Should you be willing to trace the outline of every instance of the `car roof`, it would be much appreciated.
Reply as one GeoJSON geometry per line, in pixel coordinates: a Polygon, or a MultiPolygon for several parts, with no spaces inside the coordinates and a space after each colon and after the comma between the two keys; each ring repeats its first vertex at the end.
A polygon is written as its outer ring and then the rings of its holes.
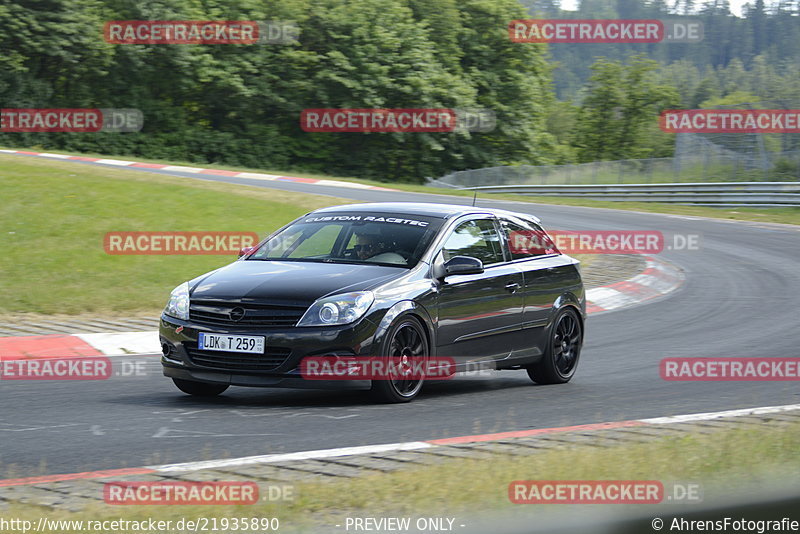
{"type": "Polygon", "coordinates": [[[533,215],[513,212],[499,209],[448,204],[405,202],[379,202],[341,205],[328,207],[316,210],[312,213],[333,213],[366,211],[377,213],[412,215],[446,218],[470,214],[489,214],[499,216],[520,216],[540,222],[538,218],[533,215]]]}

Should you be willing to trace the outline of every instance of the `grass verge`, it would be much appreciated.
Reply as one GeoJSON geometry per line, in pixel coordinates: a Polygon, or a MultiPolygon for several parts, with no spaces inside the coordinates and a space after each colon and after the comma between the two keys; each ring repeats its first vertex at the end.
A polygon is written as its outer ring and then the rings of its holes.
{"type": "Polygon", "coordinates": [[[489,460],[451,460],[435,466],[334,481],[296,484],[295,500],[241,507],[141,507],[96,505],[78,513],[54,512],[30,505],[12,505],[6,515],[34,520],[45,512],[48,518],[93,519],[116,518],[139,519],[149,517],[175,521],[181,518],[214,517],[278,517],[281,523],[281,529],[331,527],[348,517],[455,516],[460,523],[490,513],[506,516],[522,513],[537,514],[549,507],[538,505],[516,505],[508,502],[508,484],[515,480],[655,480],[702,483],[705,500],[716,500],[730,495],[733,490],[773,487],[781,480],[790,480],[800,475],[800,459],[795,450],[800,438],[800,423],[782,423],[764,427],[761,431],[737,428],[680,437],[660,438],[648,443],[618,445],[612,448],[578,446],[564,450],[553,450],[522,457],[496,457],[489,460]]]}
{"type": "Polygon", "coordinates": [[[0,155],[0,183],[4,200],[0,205],[0,271],[4,274],[0,279],[0,315],[27,312],[50,314],[151,312],[162,308],[170,290],[181,282],[228,263],[236,258],[227,256],[119,256],[105,254],[102,236],[112,231],[253,231],[261,237],[303,213],[324,206],[345,203],[342,199],[197,180],[149,173],[6,155],[0,155]]]}
{"type": "MultiPolygon", "coordinates": [[[[672,214],[722,219],[764,222],[800,225],[800,207],[772,208],[716,208],[712,207],[638,202],[617,202],[572,198],[564,198],[544,196],[533,196],[517,194],[485,194],[479,198],[547,204],[603,208],[656,213],[672,214]]],[[[454,196],[473,197],[473,192],[430,187],[419,184],[392,183],[351,177],[342,177],[282,170],[258,169],[211,164],[202,164],[203,168],[226,170],[242,172],[255,172],[320,179],[347,181],[383,187],[389,187],[403,191],[454,196]]],[[[173,165],[196,166],[201,164],[196,163],[146,159],[134,157],[135,161],[173,165]]],[[[108,155],[92,154],[81,154],[88,157],[106,158],[108,155]]],[[[69,154],[61,151],[48,151],[52,153],[69,154]]]]}
{"type": "MultiPolygon", "coordinates": [[[[349,202],[342,199],[143,172],[0,154],[0,185],[5,193],[0,209],[0,247],[4,252],[0,260],[0,291],[5,297],[0,303],[0,317],[13,322],[52,320],[78,314],[128,317],[132,315],[155,316],[163,306],[170,290],[183,281],[233,261],[233,256],[107,255],[103,248],[103,236],[110,231],[254,231],[261,237],[296,217],[316,208],[349,202]]],[[[593,262],[593,256],[578,256],[585,269],[593,262]]]]}

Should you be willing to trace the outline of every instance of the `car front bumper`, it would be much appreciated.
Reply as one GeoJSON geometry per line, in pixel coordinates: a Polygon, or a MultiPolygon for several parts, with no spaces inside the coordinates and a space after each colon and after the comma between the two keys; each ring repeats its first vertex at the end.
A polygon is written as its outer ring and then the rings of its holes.
{"type": "MultiPolygon", "coordinates": [[[[362,389],[371,387],[371,380],[307,380],[302,377],[299,367],[301,360],[308,356],[332,356],[336,357],[375,356],[381,341],[375,339],[376,325],[368,319],[364,318],[351,325],[325,327],[303,327],[254,329],[250,327],[239,329],[198,324],[173,318],[162,314],[159,331],[162,354],[161,360],[165,376],[192,381],[243,386],[327,389],[362,389]],[[280,353],[281,362],[266,369],[258,363],[257,368],[247,368],[248,364],[237,361],[239,353],[199,351],[197,345],[199,332],[264,336],[266,352],[280,353]],[[212,364],[196,362],[197,355],[212,355],[216,361],[212,364]]],[[[246,359],[252,361],[253,354],[246,359]]]]}

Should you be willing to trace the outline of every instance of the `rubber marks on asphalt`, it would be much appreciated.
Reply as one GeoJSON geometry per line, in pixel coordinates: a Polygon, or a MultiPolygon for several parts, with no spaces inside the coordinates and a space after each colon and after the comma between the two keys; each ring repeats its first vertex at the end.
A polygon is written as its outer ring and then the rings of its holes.
{"type": "Polygon", "coordinates": [[[165,170],[171,172],[178,172],[211,175],[259,180],[266,180],[314,184],[320,186],[389,191],[395,191],[394,189],[379,187],[353,182],[285,176],[260,173],[239,172],[216,169],[209,169],[193,167],[158,164],[121,160],[85,157],[68,155],[15,150],[0,150],[0,153],[26,155],[65,160],[92,162],[102,165],[165,170]]]}

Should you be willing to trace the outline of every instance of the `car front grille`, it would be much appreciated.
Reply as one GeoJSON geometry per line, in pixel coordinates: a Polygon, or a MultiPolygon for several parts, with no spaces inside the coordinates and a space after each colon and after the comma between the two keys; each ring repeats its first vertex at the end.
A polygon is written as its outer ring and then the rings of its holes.
{"type": "Polygon", "coordinates": [[[291,353],[291,349],[266,346],[264,354],[253,354],[200,350],[186,346],[186,350],[190,360],[193,364],[207,368],[234,371],[267,371],[276,369],[285,362],[291,353]]]}
{"type": "Polygon", "coordinates": [[[199,301],[191,300],[190,305],[190,321],[195,323],[215,326],[238,327],[293,327],[299,320],[310,305],[302,305],[239,303],[208,301],[199,301]]]}

